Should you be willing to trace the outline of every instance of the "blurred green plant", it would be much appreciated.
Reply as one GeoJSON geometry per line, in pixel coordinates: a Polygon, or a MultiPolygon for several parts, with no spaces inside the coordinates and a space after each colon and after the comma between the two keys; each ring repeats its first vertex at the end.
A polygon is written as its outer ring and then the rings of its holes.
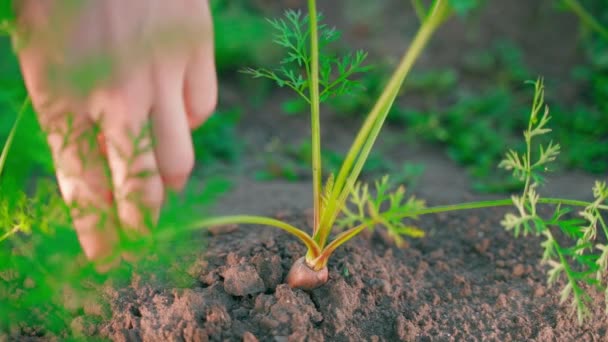
{"type": "Polygon", "coordinates": [[[12,1],[8,0],[0,1],[0,35],[8,35],[12,31],[15,17],[14,9],[12,1]]]}
{"type": "Polygon", "coordinates": [[[12,51],[9,37],[0,37],[0,138],[3,142],[13,129],[13,134],[10,158],[6,158],[0,182],[0,197],[22,190],[31,186],[31,179],[36,176],[50,175],[54,169],[52,159],[46,141],[46,137],[40,128],[35,114],[30,104],[23,101],[26,96],[26,92],[20,72],[17,61],[12,51]],[[18,125],[14,125],[16,120],[20,121],[18,125]]]}
{"type": "Polygon", "coordinates": [[[210,4],[214,23],[216,67],[220,73],[240,69],[244,63],[253,63],[257,65],[265,65],[278,53],[278,49],[264,38],[271,32],[264,17],[250,5],[248,1],[233,1],[211,0],[210,4]]]}
{"type": "Polygon", "coordinates": [[[201,126],[193,132],[193,142],[197,162],[201,163],[208,169],[212,169],[214,164],[221,162],[233,165],[238,162],[242,150],[241,142],[236,133],[236,126],[240,120],[242,112],[240,108],[235,107],[227,110],[219,109],[201,126]]]}

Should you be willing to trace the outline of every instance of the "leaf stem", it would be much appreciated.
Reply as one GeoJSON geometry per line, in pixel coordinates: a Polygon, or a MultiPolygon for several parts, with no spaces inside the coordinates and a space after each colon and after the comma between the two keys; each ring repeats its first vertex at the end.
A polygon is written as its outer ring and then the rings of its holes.
{"type": "Polygon", "coordinates": [[[25,112],[27,108],[30,103],[30,99],[29,96],[25,98],[17,115],[17,117],[13,125],[2,150],[0,157],[0,177],[2,176],[5,164],[17,130],[20,122],[23,117],[25,112]]]}
{"type": "MultiPolygon", "coordinates": [[[[512,199],[502,199],[498,200],[490,200],[486,201],[470,202],[448,205],[431,207],[396,215],[386,216],[390,219],[396,219],[410,217],[415,217],[423,215],[447,212],[495,207],[512,206],[513,204],[512,199]]],[[[581,207],[585,207],[589,205],[589,202],[576,200],[557,198],[539,198],[538,203],[556,205],[567,205],[581,207]]],[[[601,205],[597,208],[599,209],[608,211],[608,205],[601,205]]]]}
{"type": "Polygon", "coordinates": [[[421,0],[411,0],[412,5],[417,16],[421,23],[423,22],[426,16],[426,10],[421,0]]]}
{"type": "Polygon", "coordinates": [[[311,118],[312,152],[313,195],[313,218],[313,235],[316,233],[319,227],[320,214],[322,169],[321,160],[320,115],[319,78],[319,55],[316,2],[315,0],[309,0],[308,3],[309,12],[311,57],[310,72],[309,78],[310,80],[309,86],[310,94],[311,118]]]}
{"type": "Polygon", "coordinates": [[[1,236],[0,237],[0,242],[1,242],[7,239],[16,233],[20,230],[21,230],[21,226],[17,225],[11,229],[1,236]]]}
{"type": "Polygon", "coordinates": [[[608,29],[605,27],[595,18],[581,5],[579,1],[575,0],[563,0],[563,2],[570,10],[576,14],[583,23],[602,36],[606,40],[608,40],[608,29]]]}
{"type": "MultiPolygon", "coordinates": [[[[562,251],[560,246],[553,236],[553,235],[548,229],[546,232],[549,236],[553,245],[553,248],[559,258],[560,262],[563,267],[567,280],[570,285],[577,311],[577,316],[579,324],[583,323],[585,312],[584,298],[581,297],[581,291],[579,286],[568,261],[566,257],[562,251]]],[[[561,298],[564,300],[564,297],[561,298]]]]}
{"type": "Polygon", "coordinates": [[[185,228],[187,230],[196,230],[202,228],[221,225],[232,224],[254,224],[270,226],[281,229],[295,236],[303,242],[308,249],[310,255],[315,257],[320,254],[320,248],[312,238],[312,237],[302,230],[285,222],[272,218],[259,216],[239,215],[233,216],[224,216],[205,219],[194,223],[185,228]]]}
{"type": "MultiPolygon", "coordinates": [[[[463,203],[450,205],[438,206],[411,211],[396,215],[387,215],[382,218],[391,220],[424,215],[455,211],[478,209],[493,207],[504,207],[513,205],[512,199],[502,199],[498,200],[493,200],[463,203]]],[[[372,219],[362,223],[339,234],[335,237],[333,241],[323,248],[318,256],[309,263],[316,271],[326,266],[330,256],[338,247],[357,235],[366,228],[379,223],[380,219],[372,219]]],[[[583,201],[557,198],[540,198],[537,203],[557,205],[559,204],[572,206],[585,207],[591,203],[583,201]]],[[[602,205],[597,208],[608,211],[608,205],[602,205]]]]}

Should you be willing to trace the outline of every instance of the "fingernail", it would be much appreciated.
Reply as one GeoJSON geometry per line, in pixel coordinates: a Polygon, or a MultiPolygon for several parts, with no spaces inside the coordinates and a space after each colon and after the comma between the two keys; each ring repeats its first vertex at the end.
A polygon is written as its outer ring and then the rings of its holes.
{"type": "Polygon", "coordinates": [[[100,153],[104,156],[107,156],[107,148],[105,138],[103,134],[101,133],[100,132],[97,136],[97,141],[100,153]]]}
{"type": "Polygon", "coordinates": [[[186,184],[187,184],[188,178],[187,176],[179,175],[171,175],[161,174],[161,179],[165,185],[166,186],[171,189],[177,191],[182,191],[186,184]]]}
{"type": "Polygon", "coordinates": [[[114,201],[113,192],[110,190],[106,190],[105,192],[104,199],[107,204],[112,205],[114,201]]]}

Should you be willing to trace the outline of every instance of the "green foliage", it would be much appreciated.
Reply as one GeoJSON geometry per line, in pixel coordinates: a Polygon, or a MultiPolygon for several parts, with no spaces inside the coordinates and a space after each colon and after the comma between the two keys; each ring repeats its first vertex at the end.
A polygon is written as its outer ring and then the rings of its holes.
{"type": "MultiPolygon", "coordinates": [[[[286,56],[280,62],[281,66],[273,70],[264,68],[258,69],[248,68],[243,71],[255,78],[266,78],[274,81],[281,87],[287,87],[293,89],[305,102],[310,103],[309,93],[311,74],[311,57],[310,48],[307,43],[309,38],[309,20],[308,15],[304,16],[298,11],[289,10],[285,12],[285,19],[268,20],[276,33],[274,42],[286,50],[286,56]]],[[[363,65],[367,55],[363,50],[341,56],[329,52],[328,46],[340,38],[340,33],[335,28],[331,28],[324,24],[319,24],[319,74],[320,98],[322,102],[341,95],[350,94],[361,85],[351,78],[355,75],[367,71],[369,67],[363,65]]],[[[322,21],[322,16],[318,15],[318,22],[322,21]]]]}
{"type": "Polygon", "coordinates": [[[229,184],[224,179],[206,179],[204,186],[191,183],[183,195],[170,194],[167,199],[159,222],[150,235],[134,240],[123,240],[120,249],[140,258],[136,261],[122,264],[104,274],[98,273],[93,264],[86,261],[79,244],[65,205],[54,182],[47,180],[37,181],[36,190],[31,196],[22,192],[5,194],[0,201],[0,308],[0,331],[14,331],[24,329],[18,336],[35,334],[48,339],[54,336],[77,337],[70,327],[73,320],[83,314],[83,308],[94,304],[101,308],[99,315],[89,313],[83,318],[101,320],[110,318],[109,299],[104,292],[104,288],[129,284],[135,274],[141,276],[144,282],[160,282],[166,286],[192,286],[194,279],[187,273],[187,269],[194,261],[189,250],[204,248],[204,241],[188,229],[203,210],[228,188],[229,184]]]}
{"type": "Polygon", "coordinates": [[[608,121],[604,118],[608,110],[608,53],[608,34],[601,34],[602,31],[608,32],[608,9],[603,1],[592,0],[579,2],[567,0],[559,3],[574,5],[579,11],[573,11],[581,18],[582,36],[581,42],[586,59],[586,63],[575,68],[574,73],[574,79],[583,87],[580,102],[569,108],[559,108],[553,111],[557,127],[565,127],[567,134],[561,134],[559,138],[562,143],[568,146],[570,152],[564,156],[564,162],[571,167],[580,167],[589,172],[600,174],[608,171],[608,121]]]}
{"type": "Polygon", "coordinates": [[[319,102],[332,96],[351,92],[354,84],[348,77],[365,69],[360,67],[366,55],[361,52],[338,58],[320,51],[337,38],[336,31],[318,23],[315,0],[308,0],[310,17],[301,17],[300,12],[286,11],[285,20],[270,20],[271,25],[279,32],[275,37],[275,43],[287,49],[287,56],[281,61],[282,67],[276,70],[262,69],[247,69],[246,72],[254,76],[272,79],[280,86],[287,86],[292,89],[310,104],[312,133],[311,146],[312,153],[314,224],[312,236],[298,228],[272,218],[241,215],[207,219],[199,224],[206,227],[220,222],[266,224],[286,231],[298,238],[309,249],[304,261],[312,270],[319,271],[326,267],[329,257],[335,249],[355,236],[368,226],[385,225],[398,241],[402,233],[420,237],[420,231],[404,225],[398,219],[380,214],[380,206],[387,201],[391,204],[390,212],[406,212],[423,204],[412,200],[402,203],[405,192],[402,187],[393,194],[387,194],[388,180],[377,183],[378,197],[368,201],[368,208],[374,209],[373,216],[364,222],[343,232],[328,244],[329,236],[336,219],[346,205],[346,200],[351,194],[370,153],[371,149],[409,71],[435,30],[449,16],[449,7],[445,1],[436,1],[422,24],[410,48],[403,56],[399,65],[365,120],[343,162],[335,179],[331,172],[325,187],[325,192],[321,194],[321,183],[322,171],[320,137],[319,102]]]}
{"type": "Polygon", "coordinates": [[[608,18],[606,11],[605,2],[601,0],[559,0],[558,4],[564,8],[572,12],[580,19],[582,25],[586,29],[600,36],[605,40],[608,40],[608,26],[604,23],[608,18]]]}
{"type": "Polygon", "coordinates": [[[547,171],[547,165],[555,160],[560,152],[560,145],[551,142],[544,147],[540,145],[537,159],[533,162],[532,153],[532,139],[546,134],[552,131],[547,126],[550,119],[548,107],[544,103],[544,86],[542,80],[538,80],[535,84],[535,94],[530,117],[528,127],[524,134],[527,152],[520,156],[515,150],[510,150],[503,161],[498,166],[513,172],[513,176],[518,179],[525,182],[525,193],[527,190],[531,181],[537,184],[543,184],[542,172],[547,171]]]}
{"type": "MultiPolygon", "coordinates": [[[[526,97],[521,85],[531,74],[520,48],[508,41],[497,41],[490,49],[467,54],[463,71],[453,71],[456,81],[462,80],[464,73],[476,78],[482,78],[484,87],[480,89],[478,84],[472,87],[467,85],[459,86],[457,94],[452,94],[453,84],[444,91],[438,76],[428,87],[415,87],[411,90],[417,91],[422,107],[412,108],[397,105],[388,119],[392,124],[405,126],[411,139],[423,138],[427,141],[443,145],[451,159],[466,167],[472,177],[475,190],[485,192],[504,192],[519,187],[519,181],[497,171],[496,167],[502,156],[504,146],[522,147],[524,145],[515,138],[528,123],[512,113],[524,110],[526,97]]],[[[589,63],[577,67],[575,75],[583,89],[579,102],[567,104],[554,93],[547,94],[552,103],[553,136],[563,147],[560,158],[554,168],[582,169],[589,172],[600,174],[608,170],[608,122],[604,114],[608,109],[607,78],[608,64],[603,52],[608,44],[595,38],[596,49],[587,48],[589,63]]],[[[433,80],[433,73],[442,74],[440,69],[428,71],[429,76],[423,75],[419,78],[433,80]]]]}
{"type": "Polygon", "coordinates": [[[233,1],[211,0],[210,4],[214,23],[214,40],[216,67],[219,72],[235,70],[242,67],[246,62],[261,65],[268,63],[277,53],[277,49],[263,38],[270,34],[270,30],[264,17],[248,5],[249,1],[233,1]]]}
{"type": "Polygon", "coordinates": [[[542,174],[560,153],[560,145],[551,143],[535,146],[532,140],[552,132],[547,126],[550,119],[548,108],[544,103],[544,90],[542,79],[535,82],[535,95],[528,127],[524,133],[526,152],[520,154],[514,150],[509,151],[499,166],[513,173],[514,177],[524,182],[525,186],[521,196],[513,195],[511,200],[517,209],[517,213],[507,213],[501,224],[508,230],[513,230],[515,236],[531,234],[544,237],[542,261],[549,265],[548,284],[553,285],[563,277],[566,283],[561,292],[561,303],[571,299],[571,306],[581,323],[589,314],[588,305],[592,304],[590,297],[583,288],[583,284],[595,286],[606,290],[606,299],[608,304],[608,286],[605,275],[608,270],[608,248],[603,242],[608,236],[608,228],[601,214],[601,210],[608,210],[608,189],[605,182],[596,182],[593,192],[595,200],[578,213],[581,218],[569,219],[567,215],[572,210],[559,204],[551,218],[543,218],[536,206],[543,200],[536,189],[543,183],[542,174]],[[577,241],[571,246],[565,246],[556,236],[553,228],[562,233],[565,237],[577,241]],[[603,234],[603,238],[598,239],[598,230],[603,234]],[[532,155],[535,148],[539,151],[532,155]]]}
{"type": "Polygon", "coordinates": [[[24,100],[26,92],[16,59],[12,52],[10,42],[7,37],[0,37],[0,141],[4,144],[18,117],[19,112],[23,111],[19,125],[16,130],[11,148],[8,154],[0,180],[1,196],[17,192],[26,187],[34,174],[50,175],[54,169],[49,149],[46,142],[46,136],[41,129],[31,105],[27,104],[24,107],[24,100]]]}
{"type": "MultiPolygon", "coordinates": [[[[374,183],[375,187],[374,194],[371,194],[367,184],[359,183],[354,187],[350,197],[350,201],[353,206],[353,210],[345,206],[342,210],[343,217],[336,222],[338,228],[344,229],[344,228],[357,226],[359,224],[366,224],[369,229],[375,229],[377,225],[384,227],[387,231],[389,236],[399,248],[405,245],[404,236],[419,238],[424,236],[424,232],[420,229],[411,225],[405,224],[401,218],[394,218],[405,213],[420,211],[425,208],[425,201],[417,199],[413,196],[405,198],[406,191],[404,186],[398,186],[394,192],[389,192],[389,176],[384,176],[381,180],[374,183]]],[[[410,218],[416,219],[415,215],[410,218]]],[[[327,195],[323,199],[327,199],[327,195]]]]}
{"type": "MultiPolygon", "coordinates": [[[[66,335],[74,318],[82,315],[85,303],[91,300],[98,301],[104,312],[101,317],[87,317],[95,320],[108,318],[107,299],[100,295],[104,286],[127,282],[135,271],[145,276],[164,277],[166,281],[182,286],[194,280],[184,271],[189,264],[182,254],[189,250],[204,248],[203,241],[193,238],[190,230],[186,229],[217,196],[228,189],[229,183],[222,179],[206,178],[204,185],[192,181],[184,194],[168,194],[159,222],[148,236],[133,241],[124,234],[120,249],[141,257],[139,261],[121,265],[108,274],[99,274],[91,263],[86,261],[79,244],[69,214],[70,209],[88,210],[87,208],[67,207],[59,194],[56,184],[49,179],[54,169],[45,135],[40,128],[31,105],[23,100],[27,95],[8,38],[1,37],[0,42],[0,134],[3,144],[14,129],[14,140],[7,152],[0,180],[0,305],[0,331],[16,331],[23,328],[19,335],[44,334],[44,338],[78,336],[66,335]],[[154,259],[145,255],[154,250],[154,259]]],[[[197,155],[207,163],[220,159],[234,160],[237,155],[233,129],[239,111],[229,111],[215,116],[194,137],[195,142],[206,147],[205,151],[197,151],[197,155]]],[[[145,173],[131,176],[146,177],[145,173]]],[[[136,144],[142,138],[134,137],[136,144]]]]}
{"type": "Polygon", "coordinates": [[[11,33],[13,29],[14,22],[15,16],[13,4],[13,0],[2,0],[0,3],[0,35],[6,34],[7,35],[11,33]]]}
{"type": "Polygon", "coordinates": [[[241,110],[237,108],[226,110],[218,110],[201,126],[193,132],[193,143],[195,150],[196,160],[202,164],[208,169],[213,164],[219,162],[224,162],[229,164],[233,164],[237,162],[240,156],[241,149],[240,142],[236,134],[236,128],[241,116],[241,110]]]}
{"type": "Polygon", "coordinates": [[[450,5],[457,14],[462,16],[467,14],[481,6],[483,2],[483,0],[449,0],[450,5]]]}

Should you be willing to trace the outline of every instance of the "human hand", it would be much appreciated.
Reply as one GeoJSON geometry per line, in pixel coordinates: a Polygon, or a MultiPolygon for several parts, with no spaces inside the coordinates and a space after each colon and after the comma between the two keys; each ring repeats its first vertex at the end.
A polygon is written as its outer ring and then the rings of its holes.
{"type": "Polygon", "coordinates": [[[60,0],[17,0],[18,47],[17,52],[25,82],[41,126],[46,132],[56,168],[56,175],[63,198],[71,207],[73,223],[86,256],[91,260],[109,256],[118,242],[120,232],[146,232],[157,219],[167,189],[181,190],[188,179],[194,164],[194,153],[189,129],[202,124],[214,110],[217,99],[217,85],[214,60],[212,23],[208,0],[83,0],[79,2],[60,0]]]}

